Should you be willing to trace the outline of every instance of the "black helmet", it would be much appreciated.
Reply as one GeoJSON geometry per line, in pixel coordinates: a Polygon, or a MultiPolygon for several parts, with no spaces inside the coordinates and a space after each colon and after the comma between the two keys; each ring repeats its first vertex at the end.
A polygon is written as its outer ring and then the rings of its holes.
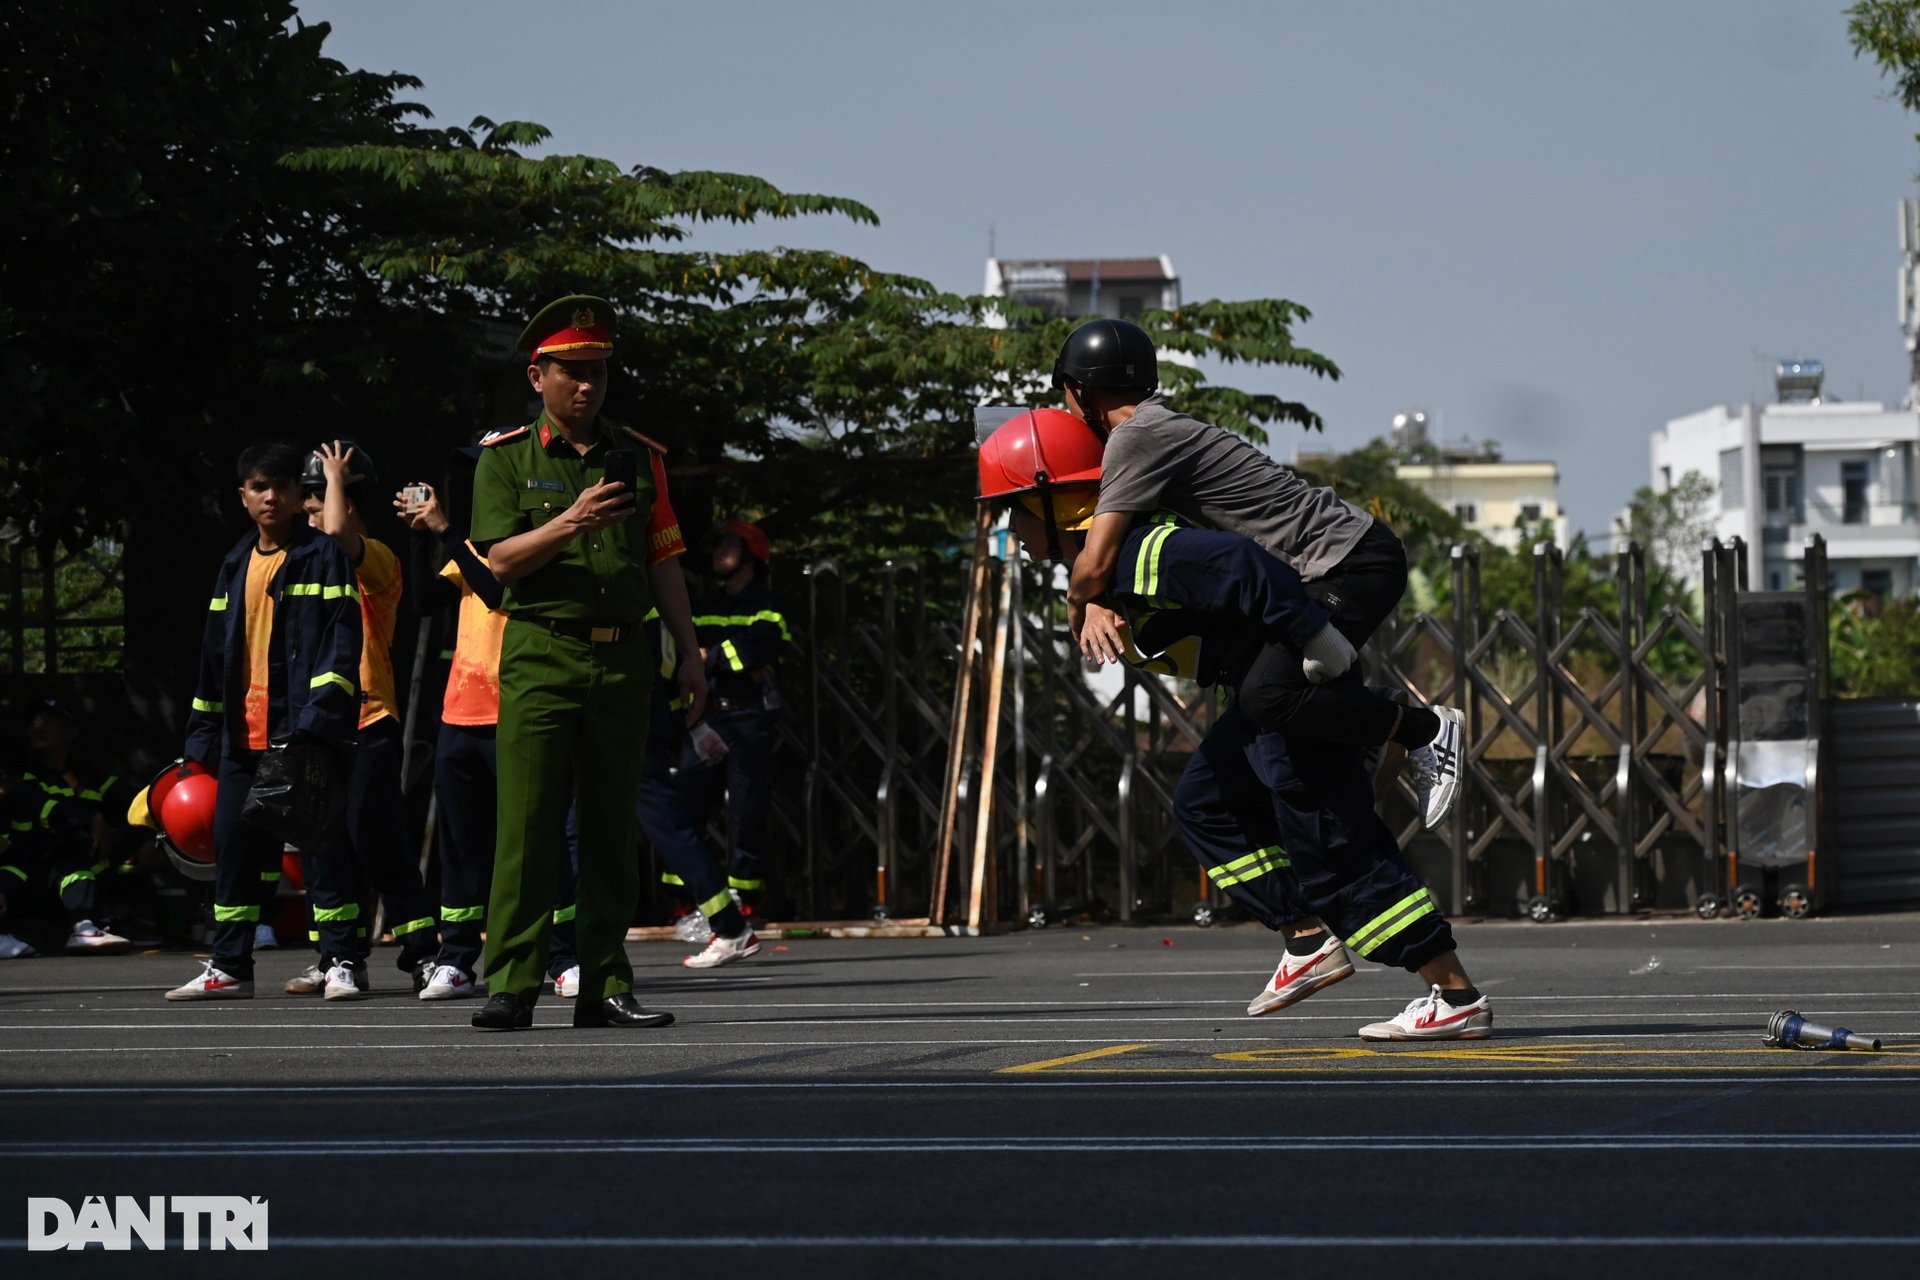
{"type": "Polygon", "coordinates": [[[1124,320],[1097,318],[1083,323],[1073,330],[1063,345],[1053,370],[1053,384],[1057,389],[1068,383],[1089,387],[1153,391],[1158,388],[1157,363],[1153,341],[1141,327],[1124,320]]]}
{"type": "MultiPolygon", "coordinates": [[[[377,472],[373,461],[363,448],[349,438],[338,442],[353,452],[349,465],[350,482],[362,493],[370,492],[378,486],[377,472]]],[[[300,479],[302,489],[325,489],[327,477],[318,451],[310,451],[305,458],[300,479]]]]}

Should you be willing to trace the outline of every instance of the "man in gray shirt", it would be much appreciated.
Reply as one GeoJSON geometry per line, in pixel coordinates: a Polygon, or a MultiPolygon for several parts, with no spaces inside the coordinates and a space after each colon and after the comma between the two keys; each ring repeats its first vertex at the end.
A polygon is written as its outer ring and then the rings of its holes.
{"type": "Polygon", "coordinates": [[[1377,746],[1392,742],[1408,749],[1426,827],[1438,825],[1457,787],[1461,716],[1451,708],[1408,707],[1367,690],[1354,663],[1355,651],[1391,615],[1406,587],[1405,551],[1391,530],[1329,489],[1313,487],[1238,436],[1176,411],[1157,393],[1157,357],[1148,334],[1126,320],[1096,319],[1079,326],[1065,343],[1053,375],[1070,409],[1105,441],[1099,502],[1084,548],[1073,567],[1068,594],[1070,623],[1088,661],[1118,661],[1124,647],[1118,614],[1102,605],[1125,534],[1136,519],[1167,511],[1196,526],[1242,534],[1292,566],[1333,624],[1298,650],[1279,637],[1242,656],[1227,681],[1241,709],[1258,725],[1298,737],[1377,746]]]}

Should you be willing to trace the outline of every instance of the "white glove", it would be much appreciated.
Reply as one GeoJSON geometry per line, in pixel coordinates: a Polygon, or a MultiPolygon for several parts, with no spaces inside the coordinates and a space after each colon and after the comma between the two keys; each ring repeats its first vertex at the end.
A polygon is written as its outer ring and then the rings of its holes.
{"type": "Polygon", "coordinates": [[[1356,650],[1342,633],[1329,623],[1308,641],[1303,652],[1303,672],[1310,683],[1323,684],[1335,679],[1347,671],[1356,658],[1356,650]]]}

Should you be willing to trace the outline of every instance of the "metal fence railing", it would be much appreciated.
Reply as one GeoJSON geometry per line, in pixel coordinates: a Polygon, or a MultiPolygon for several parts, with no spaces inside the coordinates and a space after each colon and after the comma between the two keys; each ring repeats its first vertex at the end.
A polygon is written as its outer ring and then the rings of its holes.
{"type": "MultiPolygon", "coordinates": [[[[1071,642],[1055,573],[995,554],[984,523],[964,581],[895,563],[855,574],[829,562],[808,567],[791,662],[775,806],[794,909],[802,914],[917,918],[970,930],[1084,914],[1123,921],[1191,912],[1204,923],[1227,904],[1210,894],[1176,832],[1171,799],[1181,770],[1217,711],[1211,694],[1128,669],[1090,675],[1071,642]]],[[[1705,550],[1702,588],[1692,601],[1654,597],[1643,551],[1631,546],[1613,561],[1610,599],[1569,607],[1563,555],[1550,544],[1534,549],[1529,607],[1482,610],[1479,555],[1467,544],[1452,551],[1450,610],[1401,615],[1366,651],[1370,683],[1465,712],[1468,742],[1461,795],[1447,824],[1423,832],[1406,781],[1383,787],[1383,811],[1413,861],[1460,916],[1624,914],[1662,906],[1718,914],[1736,903],[1744,874],[1729,835],[1728,635],[1745,558],[1737,540],[1705,550]]],[[[1809,591],[1825,588],[1820,548],[1808,548],[1809,591]]]]}

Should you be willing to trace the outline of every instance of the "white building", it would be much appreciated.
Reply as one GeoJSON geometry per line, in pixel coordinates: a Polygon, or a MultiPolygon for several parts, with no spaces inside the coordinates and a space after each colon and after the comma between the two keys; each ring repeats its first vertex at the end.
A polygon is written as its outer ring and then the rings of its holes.
{"type": "Polygon", "coordinates": [[[1545,538],[1564,548],[1569,540],[1568,521],[1558,501],[1558,467],[1554,462],[1487,459],[1444,452],[1432,461],[1402,462],[1395,467],[1398,478],[1412,484],[1455,515],[1463,525],[1505,549],[1520,549],[1522,520],[1533,531],[1525,537],[1529,543],[1545,538]]]}
{"type": "Polygon", "coordinates": [[[1155,257],[1126,259],[1003,259],[996,257],[987,259],[983,293],[1039,308],[1050,317],[1069,316],[1131,318],[1148,309],[1172,311],[1181,305],[1180,281],[1167,254],[1155,257]]]}
{"type": "Polygon", "coordinates": [[[1816,361],[1791,361],[1777,368],[1778,402],[1762,406],[1716,407],[1668,422],[1651,440],[1652,485],[1663,492],[1694,471],[1714,484],[1714,533],[1721,538],[1742,537],[1747,547],[1749,584],[1758,589],[1789,589],[1801,581],[1806,538],[1817,531],[1826,539],[1832,587],[1836,594],[1857,590],[1907,597],[1920,585],[1920,511],[1916,510],[1915,467],[1920,435],[1920,412],[1910,409],[1889,410],[1879,402],[1828,402],[1821,397],[1822,369],[1816,361]]]}

